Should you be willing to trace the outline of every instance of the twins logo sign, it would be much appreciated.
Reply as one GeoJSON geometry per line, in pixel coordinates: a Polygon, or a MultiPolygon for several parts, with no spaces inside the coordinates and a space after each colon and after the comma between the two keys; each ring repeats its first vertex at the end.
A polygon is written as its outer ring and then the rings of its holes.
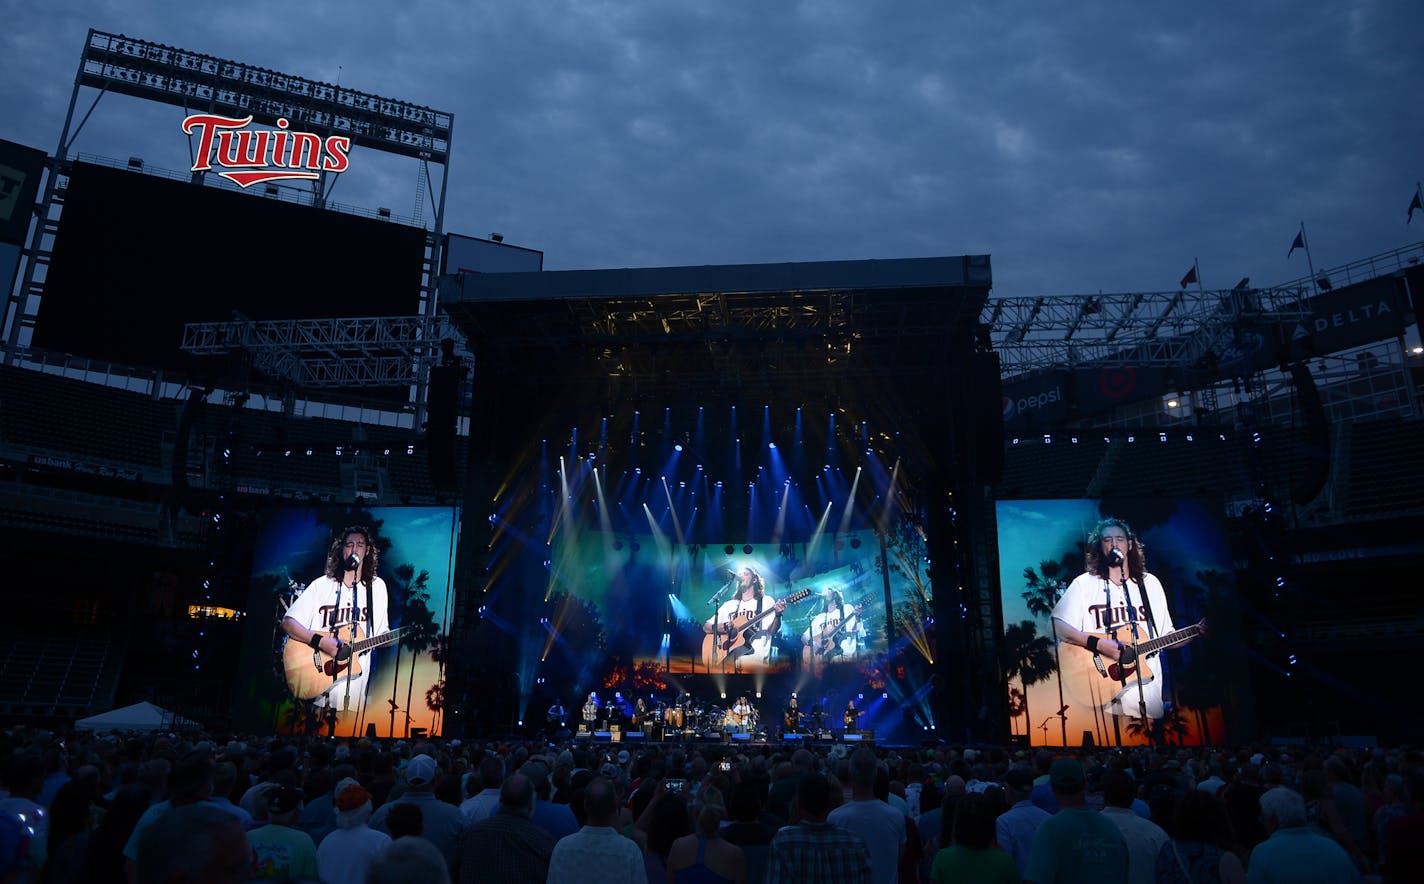
{"type": "Polygon", "coordinates": [[[215,163],[221,170],[216,173],[245,188],[257,183],[294,179],[317,180],[322,172],[339,173],[348,169],[351,138],[333,135],[323,138],[315,133],[290,131],[288,119],[278,118],[276,130],[247,130],[254,117],[231,118],[210,114],[193,114],[183,120],[182,129],[186,134],[199,136],[193,172],[210,171],[215,163]]]}

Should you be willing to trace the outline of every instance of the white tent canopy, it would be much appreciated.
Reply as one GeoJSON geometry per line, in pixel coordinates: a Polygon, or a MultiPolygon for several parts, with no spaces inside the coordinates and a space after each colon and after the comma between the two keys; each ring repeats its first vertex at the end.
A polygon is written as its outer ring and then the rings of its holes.
{"type": "Polygon", "coordinates": [[[76,729],[100,732],[127,731],[185,730],[198,727],[197,723],[162,708],[150,702],[144,701],[79,720],[75,724],[76,729]]]}

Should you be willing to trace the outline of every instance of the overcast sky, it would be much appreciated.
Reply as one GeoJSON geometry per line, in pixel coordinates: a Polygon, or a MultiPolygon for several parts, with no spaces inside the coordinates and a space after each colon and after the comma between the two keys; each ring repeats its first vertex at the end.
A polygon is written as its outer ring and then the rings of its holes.
{"type": "MultiPolygon", "coordinates": [[[[1075,2],[739,2],[531,0],[527,2],[246,2],[215,12],[188,1],[0,0],[0,138],[55,151],[87,28],[116,32],[434,107],[455,114],[446,229],[544,250],[547,269],[563,269],[992,254],[996,295],[1172,290],[1196,257],[1207,288],[1284,282],[1306,272],[1304,254],[1285,255],[1303,220],[1318,269],[1424,240],[1424,215],[1405,226],[1406,207],[1424,170],[1424,2],[1404,0],[1176,4],[1075,2]]],[[[111,95],[100,102],[72,150],[181,169],[188,164],[180,110],[111,95]]],[[[410,216],[415,208],[416,164],[357,149],[333,199],[410,216]]],[[[83,90],[79,116],[96,93],[83,90]]]]}

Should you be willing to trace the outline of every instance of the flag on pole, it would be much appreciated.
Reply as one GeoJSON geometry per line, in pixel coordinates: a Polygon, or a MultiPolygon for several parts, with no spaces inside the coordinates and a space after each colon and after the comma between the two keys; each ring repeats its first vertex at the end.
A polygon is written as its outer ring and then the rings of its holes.
{"type": "Polygon", "coordinates": [[[1421,196],[1420,191],[1417,187],[1408,208],[1407,220],[1407,224],[1411,223],[1413,214],[1417,210],[1424,211],[1424,202],[1421,202],[1421,196]]]}
{"type": "Polygon", "coordinates": [[[1287,257],[1289,258],[1297,248],[1302,249],[1306,247],[1304,240],[1303,231],[1297,233],[1289,250],[1287,257]]]}
{"type": "Polygon", "coordinates": [[[1190,284],[1196,283],[1198,280],[1196,264],[1184,275],[1180,282],[1180,288],[1184,289],[1190,284]]]}

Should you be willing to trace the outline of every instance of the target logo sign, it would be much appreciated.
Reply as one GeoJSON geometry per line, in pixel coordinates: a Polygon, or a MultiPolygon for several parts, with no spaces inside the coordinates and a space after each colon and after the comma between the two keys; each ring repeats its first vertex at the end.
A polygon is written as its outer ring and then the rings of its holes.
{"type": "Polygon", "coordinates": [[[1098,388],[1103,397],[1110,400],[1119,401],[1135,393],[1137,389],[1137,373],[1135,368],[1128,366],[1101,369],[1099,377],[1098,388]]]}

